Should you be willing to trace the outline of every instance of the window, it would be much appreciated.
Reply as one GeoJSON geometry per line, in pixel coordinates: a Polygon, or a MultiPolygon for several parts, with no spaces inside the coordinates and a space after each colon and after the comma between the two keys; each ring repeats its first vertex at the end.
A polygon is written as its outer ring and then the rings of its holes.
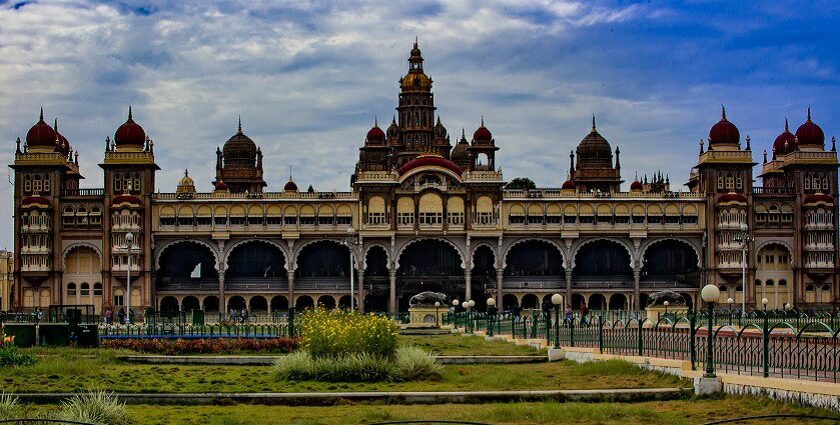
{"type": "Polygon", "coordinates": [[[660,216],[648,216],[647,219],[648,223],[651,224],[661,224],[662,222],[662,217],[660,216]]]}
{"type": "Polygon", "coordinates": [[[367,218],[366,222],[369,224],[375,225],[380,224],[384,224],[385,222],[385,213],[383,212],[377,212],[375,213],[367,213],[367,218]]]}
{"type": "Polygon", "coordinates": [[[103,288],[101,283],[95,283],[93,287],[93,295],[96,296],[102,296],[103,292],[103,288]]]}
{"type": "Polygon", "coordinates": [[[564,215],[564,223],[567,224],[575,224],[577,221],[577,217],[573,215],[564,215]]]}
{"type": "Polygon", "coordinates": [[[398,225],[412,225],[414,222],[414,214],[412,213],[398,213],[397,215],[397,219],[398,225]]]}
{"type": "Polygon", "coordinates": [[[724,178],[721,174],[721,176],[719,176],[717,182],[717,186],[718,190],[723,190],[724,188],[724,178]]]}
{"type": "Polygon", "coordinates": [[[633,219],[633,224],[644,224],[645,222],[645,216],[633,216],[632,221],[633,219]]]}
{"type": "Polygon", "coordinates": [[[124,296],[122,295],[114,295],[114,305],[121,306],[125,305],[124,304],[124,296]]]}
{"type": "Polygon", "coordinates": [[[178,226],[182,226],[189,227],[193,226],[193,217],[189,216],[180,216],[182,217],[178,217],[178,226]]]}
{"type": "Polygon", "coordinates": [[[212,225],[212,217],[206,216],[202,216],[204,217],[196,217],[195,220],[195,224],[198,226],[208,226],[212,225]]]}
{"type": "Polygon", "coordinates": [[[594,221],[594,217],[592,216],[580,216],[579,218],[579,222],[582,224],[592,224],[594,221]]]}
{"type": "Polygon", "coordinates": [[[422,212],[419,215],[420,225],[440,225],[442,222],[442,213],[422,212]]]}
{"type": "Polygon", "coordinates": [[[338,225],[350,225],[352,222],[352,216],[338,216],[336,217],[335,218],[335,224],[338,225]]]}
{"type": "Polygon", "coordinates": [[[732,174],[727,174],[726,179],[726,189],[733,189],[734,187],[734,178],[732,174]]]}
{"type": "Polygon", "coordinates": [[[736,188],[738,189],[742,189],[743,187],[743,177],[740,175],[738,175],[736,181],[736,188]]]}
{"type": "Polygon", "coordinates": [[[312,216],[302,216],[299,221],[301,225],[314,225],[316,221],[316,217],[312,216]]]}
{"type": "Polygon", "coordinates": [[[243,216],[234,216],[229,218],[230,225],[237,226],[241,226],[245,224],[245,217],[243,216]]]}
{"type": "Polygon", "coordinates": [[[318,219],[318,225],[321,225],[330,226],[334,224],[334,220],[333,216],[319,216],[318,219]]]}
{"type": "Polygon", "coordinates": [[[28,194],[32,192],[32,177],[29,175],[25,175],[24,178],[24,191],[28,194]]]}
{"type": "Polygon", "coordinates": [[[780,279],[778,283],[778,286],[785,286],[787,285],[787,281],[784,279],[780,279]]]}
{"type": "Polygon", "coordinates": [[[509,218],[509,223],[512,224],[524,224],[525,222],[526,217],[523,215],[510,215],[509,218]]]}
{"type": "Polygon", "coordinates": [[[247,220],[249,226],[262,226],[264,221],[262,216],[249,216],[247,220]]]}
{"type": "Polygon", "coordinates": [[[682,219],[683,224],[696,224],[698,223],[698,219],[697,216],[683,216],[682,219]]]}
{"type": "Polygon", "coordinates": [[[541,216],[528,216],[528,218],[527,220],[529,224],[542,224],[543,222],[543,217],[541,216]]]}
{"type": "Polygon", "coordinates": [[[122,191],[122,183],[121,179],[117,174],[114,178],[113,183],[113,192],[116,193],[121,193],[122,191]]]}
{"type": "Polygon", "coordinates": [[[679,224],[680,222],[680,217],[678,216],[666,216],[665,219],[665,223],[668,224],[679,224]]]}
{"type": "Polygon", "coordinates": [[[285,216],[284,219],[284,223],[287,225],[296,225],[297,223],[297,217],[295,216],[285,216]]]}
{"type": "Polygon", "coordinates": [[[33,178],[33,192],[37,194],[40,194],[42,190],[42,179],[41,175],[35,175],[33,178]]]}
{"type": "Polygon", "coordinates": [[[218,226],[226,226],[227,224],[227,216],[217,216],[215,217],[214,218],[214,224],[218,226]]]}
{"type": "Polygon", "coordinates": [[[88,283],[82,283],[80,287],[80,295],[85,296],[89,296],[90,294],[90,287],[88,283]]]}
{"type": "Polygon", "coordinates": [[[161,226],[175,226],[176,224],[176,218],[174,217],[160,217],[159,221],[161,226]]]}
{"type": "Polygon", "coordinates": [[[464,223],[464,213],[458,212],[449,212],[448,215],[448,221],[450,225],[463,225],[464,223]]]}
{"type": "Polygon", "coordinates": [[[67,295],[70,296],[75,296],[76,294],[76,288],[77,288],[75,283],[68,283],[67,286],[67,295]]]}
{"type": "Polygon", "coordinates": [[[265,219],[266,225],[281,225],[282,223],[282,217],[280,216],[267,216],[265,219]]]}

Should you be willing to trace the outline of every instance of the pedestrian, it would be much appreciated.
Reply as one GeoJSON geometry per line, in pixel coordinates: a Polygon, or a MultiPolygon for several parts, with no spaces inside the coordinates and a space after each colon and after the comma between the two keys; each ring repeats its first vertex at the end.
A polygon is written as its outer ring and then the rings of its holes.
{"type": "Polygon", "coordinates": [[[565,322],[568,323],[572,320],[572,315],[573,311],[570,305],[567,304],[565,308],[564,315],[565,313],[565,322]]]}
{"type": "Polygon", "coordinates": [[[107,325],[111,325],[112,323],[113,316],[113,312],[111,308],[109,307],[105,310],[104,314],[105,324],[107,325]]]}
{"type": "Polygon", "coordinates": [[[120,324],[125,324],[125,316],[126,318],[125,308],[123,307],[121,307],[117,314],[118,318],[120,324]]]}
{"type": "Polygon", "coordinates": [[[581,303],[580,310],[581,318],[580,322],[581,326],[586,326],[589,324],[589,320],[588,316],[589,310],[585,303],[581,303]]]}
{"type": "Polygon", "coordinates": [[[244,306],[241,311],[241,319],[242,323],[245,323],[247,321],[248,317],[248,312],[246,308],[244,306]]]}

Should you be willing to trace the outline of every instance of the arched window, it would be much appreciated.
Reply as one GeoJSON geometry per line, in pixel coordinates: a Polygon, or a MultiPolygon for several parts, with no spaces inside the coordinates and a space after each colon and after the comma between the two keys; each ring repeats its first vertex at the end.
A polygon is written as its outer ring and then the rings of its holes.
{"type": "Polygon", "coordinates": [[[778,283],[778,286],[787,286],[787,281],[784,279],[780,279],[778,283]]]}
{"type": "Polygon", "coordinates": [[[731,173],[727,173],[726,178],[726,189],[734,189],[734,177],[731,173]]]}
{"type": "Polygon", "coordinates": [[[723,190],[724,188],[724,176],[720,175],[718,178],[717,187],[719,190],[723,190]]]}
{"type": "Polygon", "coordinates": [[[93,295],[96,296],[101,296],[103,293],[103,288],[101,283],[95,283],[93,286],[93,295]]]}
{"type": "Polygon", "coordinates": [[[76,294],[76,288],[77,288],[75,283],[68,283],[67,286],[67,295],[70,296],[75,296],[76,294]]]}
{"type": "Polygon", "coordinates": [[[736,188],[738,189],[742,189],[743,187],[743,177],[740,175],[738,175],[736,179],[736,188]]]}
{"type": "Polygon", "coordinates": [[[83,296],[88,296],[90,293],[90,287],[88,283],[82,283],[80,286],[80,295],[83,296]]]}
{"type": "Polygon", "coordinates": [[[28,194],[32,192],[32,177],[29,175],[25,175],[24,178],[24,191],[28,194]]]}

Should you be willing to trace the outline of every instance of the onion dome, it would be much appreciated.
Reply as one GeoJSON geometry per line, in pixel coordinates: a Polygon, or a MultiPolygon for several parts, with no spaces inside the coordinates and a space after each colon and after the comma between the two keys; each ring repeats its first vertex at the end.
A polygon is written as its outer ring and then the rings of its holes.
{"type": "Polygon", "coordinates": [[[718,204],[729,203],[736,203],[747,204],[747,198],[743,195],[739,193],[733,192],[728,193],[720,196],[718,200],[718,204]]]}
{"type": "Polygon", "coordinates": [[[798,147],[806,146],[824,148],[825,136],[821,127],[814,123],[811,119],[810,106],[807,112],[807,119],[796,131],[796,137],[798,141],[798,147]]]}
{"type": "Polygon", "coordinates": [[[575,184],[571,179],[567,179],[562,185],[561,189],[564,190],[573,190],[576,188],[575,184]]]}
{"type": "Polygon", "coordinates": [[[450,155],[452,162],[453,162],[460,167],[463,168],[467,166],[469,161],[468,152],[469,143],[467,141],[465,137],[464,129],[462,129],[462,136],[459,142],[452,150],[450,155]]]}
{"type": "Polygon", "coordinates": [[[409,64],[409,72],[400,80],[402,92],[427,92],[431,90],[432,80],[423,71],[423,59],[419,48],[417,39],[416,38],[408,60],[409,64]]]}
{"type": "Polygon", "coordinates": [[[416,168],[427,166],[434,166],[447,169],[458,175],[461,175],[462,171],[460,167],[455,164],[451,161],[444,158],[438,155],[433,155],[421,155],[405,164],[398,170],[398,174],[402,175],[416,168]]]}
{"type": "Polygon", "coordinates": [[[146,135],[144,129],[138,124],[134,122],[132,115],[132,110],[129,106],[128,118],[127,121],[116,130],[114,138],[115,145],[117,148],[124,147],[131,147],[142,148],[145,143],[146,135]]]}
{"type": "Polygon", "coordinates": [[[298,191],[298,187],[294,181],[290,177],[289,181],[285,184],[283,190],[287,192],[296,192],[298,191]]]}
{"type": "Polygon", "coordinates": [[[473,137],[473,143],[480,142],[488,142],[492,141],[492,134],[489,130],[484,124],[483,115],[481,118],[481,124],[479,128],[474,132],[473,137]]]}
{"type": "Polygon", "coordinates": [[[214,182],[214,187],[215,191],[228,191],[228,186],[221,180],[217,180],[219,181],[214,182]]]}
{"type": "Polygon", "coordinates": [[[388,128],[387,131],[387,135],[389,139],[393,138],[397,138],[399,135],[400,127],[396,124],[395,116],[393,117],[392,118],[392,122],[388,128]]]}
{"type": "Polygon", "coordinates": [[[230,165],[244,167],[255,167],[255,163],[257,152],[256,143],[242,132],[241,117],[239,120],[237,133],[230,138],[223,146],[223,153],[226,167],[230,165]]]}
{"type": "Polygon", "coordinates": [[[133,195],[129,194],[123,194],[117,196],[113,198],[111,205],[112,208],[142,208],[142,201],[137,197],[133,195]]]}
{"type": "Polygon", "coordinates": [[[176,189],[176,194],[193,194],[196,192],[194,182],[192,178],[188,174],[188,170],[185,170],[184,176],[180,180],[176,189]]]}
{"type": "Polygon", "coordinates": [[[636,180],[635,180],[631,183],[630,188],[630,190],[633,191],[642,191],[643,189],[643,185],[640,181],[636,180]]]}
{"type": "Polygon", "coordinates": [[[54,148],[56,141],[56,135],[55,130],[44,121],[43,108],[41,109],[39,121],[27,132],[26,141],[28,147],[47,147],[54,148]]]}
{"type": "Polygon", "coordinates": [[[727,120],[724,106],[722,107],[721,120],[710,129],[709,138],[709,144],[710,148],[717,145],[740,145],[740,134],[738,128],[733,124],[727,120]]]}
{"type": "Polygon", "coordinates": [[[576,148],[577,158],[579,166],[588,167],[593,167],[612,168],[612,150],[608,141],[597,131],[596,127],[595,116],[593,115],[591,132],[586,136],[582,140],[576,148]]]}
{"type": "Polygon", "coordinates": [[[433,129],[434,134],[435,138],[440,139],[445,139],[447,136],[447,130],[442,124],[439,116],[438,115],[436,124],[433,129]]]}
{"type": "Polygon", "coordinates": [[[56,134],[55,146],[54,151],[61,153],[65,157],[69,156],[70,149],[70,145],[68,141],[64,136],[59,133],[58,128],[58,122],[57,117],[54,122],[54,130],[56,134]]]}
{"type": "Polygon", "coordinates": [[[808,196],[804,199],[803,203],[806,205],[822,204],[833,205],[834,200],[832,196],[821,193],[817,193],[808,196]]]}
{"type": "Polygon", "coordinates": [[[373,127],[368,131],[366,138],[366,144],[384,144],[386,136],[382,129],[378,125],[378,123],[375,118],[375,123],[373,127]]]}
{"type": "Polygon", "coordinates": [[[40,196],[26,196],[21,201],[21,208],[32,208],[49,209],[51,206],[50,201],[46,197],[40,196]]]}
{"type": "Polygon", "coordinates": [[[784,130],[775,140],[773,144],[773,158],[774,160],[779,156],[787,154],[795,150],[796,136],[789,131],[788,122],[787,118],[785,118],[785,123],[784,130]]]}

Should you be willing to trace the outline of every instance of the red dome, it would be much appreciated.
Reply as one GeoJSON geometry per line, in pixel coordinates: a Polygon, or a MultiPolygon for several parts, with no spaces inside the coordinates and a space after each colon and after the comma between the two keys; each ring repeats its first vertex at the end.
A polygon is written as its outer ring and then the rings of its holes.
{"type": "Polygon", "coordinates": [[[727,144],[731,144],[738,145],[740,141],[740,134],[738,128],[733,124],[727,120],[725,113],[725,107],[722,111],[722,119],[712,127],[709,134],[709,146],[727,144]]]}
{"type": "Polygon", "coordinates": [[[563,183],[562,188],[564,190],[571,189],[575,189],[575,183],[571,180],[567,180],[563,183]]]}
{"type": "Polygon", "coordinates": [[[422,155],[407,163],[398,170],[398,174],[402,175],[416,168],[426,166],[436,166],[445,168],[453,172],[459,176],[462,172],[461,168],[452,162],[440,156],[434,155],[422,155]]]}
{"type": "Polygon", "coordinates": [[[817,193],[804,198],[804,204],[808,204],[825,203],[830,205],[834,205],[834,199],[829,195],[821,193],[817,193]]]}
{"type": "Polygon", "coordinates": [[[824,147],[825,137],[823,130],[816,124],[811,121],[810,108],[808,108],[807,119],[796,131],[796,137],[798,141],[798,146],[818,146],[822,148],[824,147]]]}
{"type": "Polygon", "coordinates": [[[365,140],[369,143],[384,144],[386,137],[383,131],[378,125],[374,125],[368,132],[365,140]]]}
{"type": "Polygon", "coordinates": [[[482,120],[482,125],[474,132],[473,139],[475,141],[492,141],[492,133],[484,125],[482,120]]]}
{"type": "Polygon", "coordinates": [[[294,181],[290,179],[284,186],[283,190],[286,191],[292,191],[296,192],[298,191],[298,187],[294,181]]]}
{"type": "Polygon", "coordinates": [[[133,195],[127,194],[122,194],[114,197],[111,204],[112,208],[122,207],[126,206],[130,208],[138,208],[142,206],[142,201],[137,197],[133,195]]]}
{"type": "Polygon", "coordinates": [[[788,122],[785,118],[785,127],[784,132],[779,135],[775,140],[773,146],[773,156],[774,160],[778,156],[784,155],[791,152],[795,150],[796,146],[796,136],[789,131],[788,122]]]}
{"type": "Polygon", "coordinates": [[[643,188],[643,187],[642,183],[636,180],[637,181],[633,181],[630,186],[630,190],[642,190],[643,188]]]}
{"type": "Polygon", "coordinates": [[[28,196],[23,198],[21,202],[21,207],[25,208],[29,207],[46,208],[50,208],[51,205],[48,199],[42,196],[28,196]]]}
{"type": "Polygon", "coordinates": [[[133,121],[131,108],[129,108],[128,120],[117,129],[114,138],[115,144],[117,147],[124,146],[129,146],[144,147],[146,135],[143,128],[133,121]]]}
{"type": "Polygon", "coordinates": [[[224,191],[228,190],[228,186],[222,181],[220,180],[216,182],[215,181],[214,186],[216,191],[224,191]]]}
{"type": "Polygon", "coordinates": [[[54,147],[56,143],[56,131],[44,121],[43,114],[43,109],[42,107],[39,121],[28,131],[26,138],[26,142],[29,147],[54,147]]]}
{"type": "Polygon", "coordinates": [[[739,193],[734,192],[730,192],[719,197],[718,203],[727,203],[731,202],[742,203],[747,204],[747,198],[743,195],[739,193]]]}

